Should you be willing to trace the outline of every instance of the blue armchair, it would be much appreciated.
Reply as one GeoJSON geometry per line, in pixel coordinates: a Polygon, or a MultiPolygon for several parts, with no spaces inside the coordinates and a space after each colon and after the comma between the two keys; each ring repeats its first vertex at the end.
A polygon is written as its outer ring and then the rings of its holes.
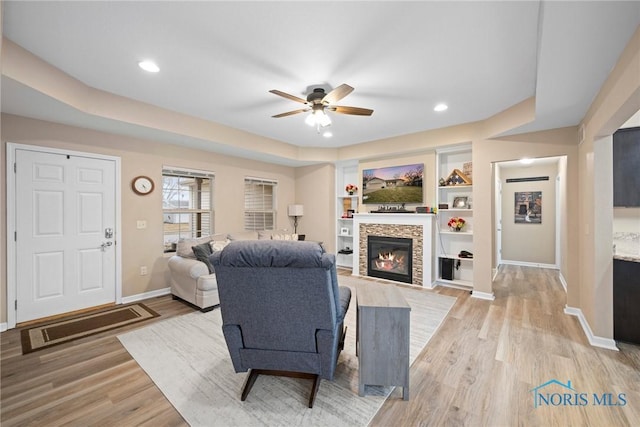
{"type": "Polygon", "coordinates": [[[338,286],[334,255],[327,254],[317,242],[259,240],[255,241],[235,241],[211,256],[217,279],[224,335],[233,365],[236,372],[249,372],[242,391],[241,400],[245,401],[258,375],[276,375],[312,379],[313,383],[308,404],[312,407],[321,379],[332,380],[339,355],[344,343],[343,319],[350,303],[351,293],[349,288],[338,286]]]}

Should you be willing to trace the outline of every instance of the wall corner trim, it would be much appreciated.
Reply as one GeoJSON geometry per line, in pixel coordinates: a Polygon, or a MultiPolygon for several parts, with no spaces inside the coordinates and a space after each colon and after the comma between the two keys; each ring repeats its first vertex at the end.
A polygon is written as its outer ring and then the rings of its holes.
{"type": "Polygon", "coordinates": [[[491,301],[495,300],[495,297],[493,293],[480,292],[480,291],[473,290],[470,297],[474,298],[486,300],[491,301]]]}
{"type": "Polygon", "coordinates": [[[4,332],[8,330],[8,325],[5,321],[4,323],[0,323],[0,332],[4,332]]]}
{"type": "MultiPolygon", "coordinates": [[[[561,283],[564,289],[565,293],[567,293],[567,286],[568,286],[566,281],[562,273],[560,271],[559,276],[559,280],[561,283]]],[[[569,314],[571,313],[567,313],[566,309],[565,308],[565,313],[569,314]]]]}
{"type": "Polygon", "coordinates": [[[564,314],[572,315],[577,317],[587,338],[589,342],[592,346],[597,347],[603,348],[615,351],[619,351],[617,346],[615,340],[607,338],[600,337],[593,335],[592,331],[581,309],[572,307],[565,305],[564,314]]]}

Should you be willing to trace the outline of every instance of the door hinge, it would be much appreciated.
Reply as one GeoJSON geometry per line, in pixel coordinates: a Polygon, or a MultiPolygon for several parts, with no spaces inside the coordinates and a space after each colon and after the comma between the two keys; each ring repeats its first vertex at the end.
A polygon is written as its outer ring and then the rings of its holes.
{"type": "Polygon", "coordinates": [[[14,241],[18,242],[17,241],[17,231],[15,231],[14,234],[14,241]]]}
{"type": "Polygon", "coordinates": [[[17,164],[18,163],[14,162],[14,173],[17,173],[17,164]]]}
{"type": "Polygon", "coordinates": [[[14,303],[15,309],[16,311],[18,306],[18,302],[16,299],[15,301],[15,305],[14,303]]]}

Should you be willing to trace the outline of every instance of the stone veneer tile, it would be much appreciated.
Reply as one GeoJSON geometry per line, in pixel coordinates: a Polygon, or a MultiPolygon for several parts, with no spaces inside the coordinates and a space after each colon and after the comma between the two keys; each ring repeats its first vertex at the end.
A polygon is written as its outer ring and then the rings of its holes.
{"type": "Polygon", "coordinates": [[[359,231],[359,268],[361,272],[367,272],[367,237],[370,235],[387,237],[412,238],[412,250],[413,254],[412,259],[412,284],[423,286],[423,227],[419,225],[381,224],[360,224],[359,231]]]}

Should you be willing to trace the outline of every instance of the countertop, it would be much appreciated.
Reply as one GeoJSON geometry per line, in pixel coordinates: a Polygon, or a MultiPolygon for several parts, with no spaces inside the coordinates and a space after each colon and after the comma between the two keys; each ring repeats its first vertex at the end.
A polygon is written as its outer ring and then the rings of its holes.
{"type": "Polygon", "coordinates": [[[614,234],[613,238],[614,248],[614,259],[622,260],[625,261],[640,262],[640,233],[629,233],[619,232],[614,234]]]}

